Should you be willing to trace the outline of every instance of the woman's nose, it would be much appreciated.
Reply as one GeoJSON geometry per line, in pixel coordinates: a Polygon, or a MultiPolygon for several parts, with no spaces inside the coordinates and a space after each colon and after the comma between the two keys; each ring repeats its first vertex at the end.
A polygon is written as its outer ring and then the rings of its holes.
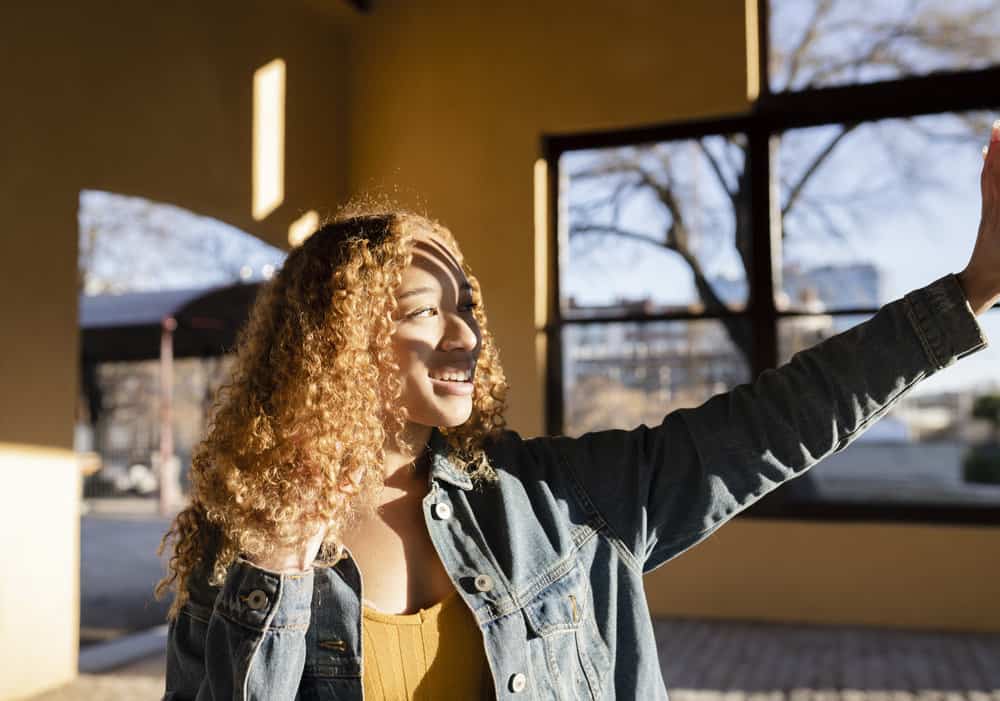
{"type": "Polygon", "coordinates": [[[472,350],[478,346],[479,340],[478,326],[474,320],[468,320],[460,313],[446,314],[446,323],[445,334],[441,344],[446,348],[458,348],[472,350]]]}

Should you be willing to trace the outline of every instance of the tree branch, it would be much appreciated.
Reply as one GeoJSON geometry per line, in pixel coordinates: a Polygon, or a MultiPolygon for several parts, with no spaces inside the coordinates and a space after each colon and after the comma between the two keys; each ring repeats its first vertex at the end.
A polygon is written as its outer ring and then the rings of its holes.
{"type": "Polygon", "coordinates": [[[614,236],[636,241],[655,246],[661,249],[670,247],[665,241],[655,239],[647,235],[622,229],[616,226],[612,226],[592,224],[578,225],[571,226],[569,233],[570,237],[591,234],[613,235],[614,236]]]}
{"type": "Polygon", "coordinates": [[[708,161],[719,180],[721,186],[726,193],[731,202],[735,205],[735,199],[736,193],[731,190],[723,173],[719,164],[707,148],[702,139],[697,139],[696,143],[708,161]]]}
{"type": "Polygon", "coordinates": [[[791,188],[788,199],[781,211],[782,217],[786,216],[788,212],[795,203],[801,193],[807,182],[822,163],[827,158],[837,145],[844,137],[858,126],[857,122],[844,125],[843,130],[832,139],[803,173],[796,184],[791,188]]]}

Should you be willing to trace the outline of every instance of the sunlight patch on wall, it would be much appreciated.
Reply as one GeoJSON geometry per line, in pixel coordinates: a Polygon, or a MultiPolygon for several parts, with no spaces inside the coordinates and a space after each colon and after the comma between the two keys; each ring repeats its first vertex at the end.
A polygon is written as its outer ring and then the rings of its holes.
{"type": "Polygon", "coordinates": [[[293,247],[299,246],[310,236],[316,231],[319,226],[319,214],[314,210],[310,210],[294,221],[289,227],[288,236],[289,244],[293,247]]]}
{"type": "Polygon", "coordinates": [[[281,59],[275,59],[255,71],[253,95],[253,154],[252,177],[252,215],[255,220],[263,220],[282,203],[284,198],[284,151],[286,63],[281,59]]]}
{"type": "Polygon", "coordinates": [[[535,323],[536,329],[542,329],[547,322],[548,272],[548,186],[547,181],[548,175],[547,162],[541,158],[534,163],[534,212],[535,304],[535,323]]]}
{"type": "Polygon", "coordinates": [[[760,89],[758,26],[759,22],[757,0],[745,0],[746,38],[747,93],[748,101],[754,101],[758,98],[760,89]]]}
{"type": "Polygon", "coordinates": [[[534,304],[536,375],[540,386],[544,387],[547,370],[546,362],[547,352],[547,337],[544,328],[548,320],[549,279],[548,268],[548,165],[545,159],[539,157],[534,164],[534,245],[535,275],[534,304]]]}

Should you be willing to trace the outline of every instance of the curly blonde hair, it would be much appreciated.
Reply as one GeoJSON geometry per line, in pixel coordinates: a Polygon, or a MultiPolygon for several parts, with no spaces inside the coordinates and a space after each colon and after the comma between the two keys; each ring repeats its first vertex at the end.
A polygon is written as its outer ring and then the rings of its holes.
{"type": "Polygon", "coordinates": [[[497,479],[484,453],[486,441],[503,431],[507,385],[487,322],[479,282],[469,270],[452,234],[436,220],[409,210],[366,199],[345,206],[288,256],[277,274],[262,286],[234,347],[235,361],[231,374],[216,394],[206,432],[192,454],[190,504],[177,514],[156,551],[161,555],[170,540],[174,543],[167,574],[153,589],[158,601],[170,587],[177,591],[166,618],[173,621],[189,598],[188,580],[196,570],[207,573],[209,584],[220,587],[230,566],[243,552],[266,558],[275,548],[301,545],[306,527],[326,523],[330,527],[315,563],[329,567],[345,556],[339,536],[363,513],[371,513],[383,483],[384,445],[389,437],[402,447],[408,411],[399,402],[403,386],[390,344],[395,327],[395,291],[411,261],[414,236],[419,231],[433,233],[448,244],[472,286],[475,315],[481,330],[481,347],[475,372],[471,418],[458,427],[437,427],[447,441],[449,453],[477,483],[497,479]]]}

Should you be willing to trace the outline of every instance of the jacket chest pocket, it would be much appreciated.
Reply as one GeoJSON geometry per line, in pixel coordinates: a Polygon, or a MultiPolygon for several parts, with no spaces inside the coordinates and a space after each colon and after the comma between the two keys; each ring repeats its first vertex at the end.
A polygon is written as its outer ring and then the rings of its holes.
{"type": "Polygon", "coordinates": [[[542,643],[549,675],[558,699],[602,699],[610,666],[609,648],[600,634],[593,616],[590,583],[579,563],[574,563],[571,568],[534,595],[524,605],[523,612],[529,629],[542,643]]]}

